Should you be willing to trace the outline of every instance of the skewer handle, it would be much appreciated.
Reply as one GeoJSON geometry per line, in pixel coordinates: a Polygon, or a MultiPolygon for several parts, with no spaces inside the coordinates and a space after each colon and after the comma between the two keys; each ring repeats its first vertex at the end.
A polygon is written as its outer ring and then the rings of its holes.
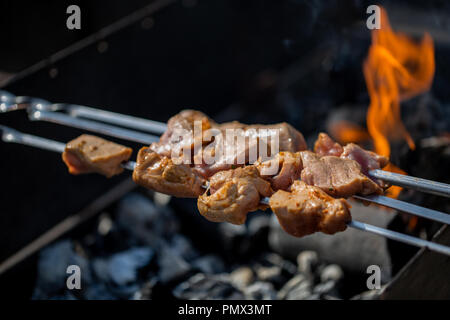
{"type": "Polygon", "coordinates": [[[156,134],[163,134],[167,129],[167,124],[160,122],[141,118],[127,115],[84,106],[76,105],[56,104],[55,107],[62,110],[66,110],[73,117],[77,117],[100,121],[112,124],[156,134]]]}
{"type": "Polygon", "coordinates": [[[120,139],[129,140],[144,144],[149,144],[158,141],[159,137],[110,125],[109,125],[94,121],[86,120],[69,116],[63,113],[44,111],[31,110],[29,116],[30,120],[35,121],[43,120],[72,127],[90,131],[115,137],[120,139]]]}
{"type": "Polygon", "coordinates": [[[60,142],[40,137],[23,133],[2,125],[0,125],[0,129],[2,130],[2,140],[6,142],[13,143],[17,143],[43,149],[60,153],[64,152],[65,148],[65,144],[60,142]]]}

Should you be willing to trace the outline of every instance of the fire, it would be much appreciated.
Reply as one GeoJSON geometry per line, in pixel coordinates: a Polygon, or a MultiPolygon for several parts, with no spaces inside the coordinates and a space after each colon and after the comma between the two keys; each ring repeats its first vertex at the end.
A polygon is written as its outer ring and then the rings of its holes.
{"type": "MultiPolygon", "coordinates": [[[[431,86],[435,70],[434,51],[433,41],[427,32],[420,42],[416,42],[407,36],[391,29],[386,11],[382,7],[381,12],[381,29],[372,31],[372,43],[367,57],[363,65],[363,71],[370,98],[370,103],[366,118],[368,131],[373,140],[376,153],[389,157],[391,153],[389,139],[405,139],[411,149],[415,148],[414,142],[401,120],[400,107],[400,102],[404,100],[415,96],[428,90],[431,86]]],[[[383,170],[406,174],[405,172],[391,164],[383,170]]],[[[396,187],[390,187],[391,196],[397,197],[402,188],[396,187]]]]}
{"type": "Polygon", "coordinates": [[[370,136],[365,128],[348,121],[343,120],[337,121],[329,124],[328,129],[330,133],[338,142],[342,144],[346,144],[351,142],[356,143],[362,143],[370,141],[370,136]]]}

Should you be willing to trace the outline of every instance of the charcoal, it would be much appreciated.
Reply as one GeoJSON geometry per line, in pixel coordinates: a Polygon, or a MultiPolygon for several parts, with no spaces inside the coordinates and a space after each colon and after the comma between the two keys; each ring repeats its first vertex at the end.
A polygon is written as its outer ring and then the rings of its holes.
{"type": "Polygon", "coordinates": [[[223,261],[218,256],[214,255],[206,255],[197,259],[192,262],[192,266],[199,271],[203,273],[210,274],[220,273],[224,272],[225,269],[223,261]]]}
{"type": "MultiPolygon", "coordinates": [[[[321,295],[317,293],[314,293],[310,295],[304,300],[319,300],[324,299],[325,301],[325,296],[321,296],[321,295]]],[[[292,299],[295,300],[300,300],[298,299],[292,299]]],[[[329,300],[331,300],[330,298],[329,300]]]]}
{"type": "Polygon", "coordinates": [[[110,287],[108,287],[106,283],[99,282],[95,282],[91,284],[84,290],[83,298],[89,300],[114,300],[119,299],[117,295],[112,293],[110,287]]]}
{"type": "Polygon", "coordinates": [[[96,276],[97,282],[91,285],[85,295],[91,299],[98,299],[107,300],[120,298],[123,299],[129,299],[139,288],[139,271],[148,266],[154,256],[154,250],[147,247],[134,247],[122,252],[117,253],[107,258],[97,258],[92,261],[92,268],[96,276]]]}
{"type": "Polygon", "coordinates": [[[149,264],[154,255],[154,251],[150,248],[146,247],[135,247],[137,248],[132,248],[126,251],[115,254],[108,258],[98,258],[93,260],[92,267],[98,279],[103,282],[110,282],[117,286],[124,286],[128,284],[136,282],[138,277],[138,271],[149,264]]]}
{"type": "Polygon", "coordinates": [[[280,277],[282,271],[280,267],[278,266],[265,267],[261,266],[256,268],[256,274],[259,280],[263,281],[267,281],[271,282],[280,277]]]}
{"type": "Polygon", "coordinates": [[[253,282],[254,276],[253,272],[251,268],[245,266],[241,266],[233,271],[230,275],[231,282],[236,286],[240,288],[246,287],[247,286],[251,283],[253,282]]]}
{"type": "Polygon", "coordinates": [[[365,291],[357,295],[353,296],[350,300],[376,300],[380,298],[381,293],[383,289],[378,289],[380,290],[373,289],[375,290],[371,290],[365,291]]]}
{"type": "Polygon", "coordinates": [[[303,300],[308,298],[312,293],[312,284],[310,279],[304,275],[298,274],[290,279],[279,291],[277,296],[279,299],[294,300],[303,300]]]}
{"type": "Polygon", "coordinates": [[[247,299],[256,300],[271,300],[276,299],[276,292],[273,286],[270,282],[258,281],[256,281],[244,289],[244,292],[247,299]]]}
{"type": "Polygon", "coordinates": [[[153,204],[151,200],[144,196],[136,193],[130,193],[121,200],[118,207],[117,219],[118,225],[136,238],[141,242],[152,247],[157,246],[160,240],[175,233],[178,228],[177,221],[174,215],[168,207],[159,207],[153,204]]]}
{"type": "Polygon", "coordinates": [[[152,299],[153,295],[153,290],[158,281],[157,277],[152,277],[149,281],[145,282],[138,291],[133,294],[132,300],[147,300],[152,299]]]}
{"type": "Polygon", "coordinates": [[[319,263],[319,258],[316,252],[308,250],[306,250],[300,253],[299,253],[297,257],[297,261],[298,271],[304,274],[312,276],[314,273],[319,263]]]}
{"type": "MultiPolygon", "coordinates": [[[[342,300],[344,299],[339,297],[332,295],[327,294],[321,295],[314,294],[311,296],[318,297],[317,299],[328,300],[342,300]]],[[[317,298],[313,299],[316,300],[316,299],[317,298]]]]}
{"type": "Polygon", "coordinates": [[[278,266],[272,266],[268,267],[262,266],[256,266],[255,269],[256,274],[258,279],[261,281],[269,282],[274,285],[277,289],[281,287],[288,279],[283,273],[282,267],[278,266]]]}
{"type": "Polygon", "coordinates": [[[167,245],[165,245],[160,248],[157,261],[159,268],[158,276],[160,280],[164,283],[168,283],[174,281],[183,277],[192,270],[190,264],[183,259],[174,249],[167,245]]]}
{"type": "Polygon", "coordinates": [[[189,262],[198,257],[200,255],[199,254],[195,249],[192,244],[190,240],[184,236],[180,234],[174,234],[170,240],[170,245],[173,250],[184,259],[189,262]]]}
{"type": "Polygon", "coordinates": [[[64,296],[66,288],[66,281],[69,275],[66,272],[68,266],[73,265],[79,266],[81,271],[81,289],[83,289],[89,285],[92,280],[88,262],[85,258],[80,256],[74,251],[72,242],[68,240],[63,240],[49,246],[42,250],[39,255],[37,281],[34,294],[33,295],[33,299],[47,299],[59,295],[64,296]]]}
{"type": "Polygon", "coordinates": [[[296,274],[297,269],[295,265],[291,262],[290,261],[285,259],[281,256],[275,253],[266,253],[262,255],[262,257],[261,261],[263,265],[270,266],[276,266],[280,268],[281,270],[282,275],[289,278],[296,274]]]}
{"type": "Polygon", "coordinates": [[[232,284],[228,275],[224,274],[210,275],[198,273],[174,288],[173,292],[174,296],[180,299],[207,299],[211,300],[220,299],[244,299],[245,297],[242,291],[240,290],[232,284]]]}
{"type": "Polygon", "coordinates": [[[335,264],[331,264],[327,266],[321,271],[320,277],[321,281],[321,282],[325,282],[330,281],[338,282],[342,280],[344,276],[343,269],[342,271],[341,267],[335,264]]]}
{"type": "Polygon", "coordinates": [[[327,281],[319,284],[314,287],[313,292],[315,294],[317,294],[322,297],[322,296],[327,295],[335,297],[339,297],[339,294],[336,287],[336,282],[331,280],[327,281]]]}
{"type": "Polygon", "coordinates": [[[141,247],[137,248],[133,248],[127,251],[115,254],[109,260],[108,267],[110,276],[112,280],[116,285],[121,286],[136,282],[138,274],[138,270],[148,265],[154,254],[154,252],[151,248],[145,247],[141,247]]]}

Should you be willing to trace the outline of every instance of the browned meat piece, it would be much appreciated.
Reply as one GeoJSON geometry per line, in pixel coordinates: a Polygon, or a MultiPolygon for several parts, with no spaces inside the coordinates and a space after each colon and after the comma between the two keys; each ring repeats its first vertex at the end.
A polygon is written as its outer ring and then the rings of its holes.
{"type": "MultiPolygon", "coordinates": [[[[301,133],[288,124],[284,123],[269,125],[246,125],[235,121],[218,125],[218,129],[222,131],[225,142],[223,148],[228,148],[228,152],[217,158],[215,162],[211,164],[205,164],[203,160],[197,162],[196,168],[204,177],[208,177],[220,171],[229,169],[234,166],[241,166],[245,164],[252,164],[259,155],[255,153],[251,155],[251,149],[258,151],[266,149],[266,156],[265,160],[272,156],[271,151],[271,146],[272,140],[268,138],[265,142],[259,135],[258,129],[263,129],[267,130],[274,129],[279,129],[279,151],[295,152],[307,149],[306,143],[301,133]],[[235,140],[242,142],[231,145],[227,145],[227,129],[241,129],[238,133],[243,138],[235,140]],[[254,155],[255,159],[251,159],[254,155]]],[[[216,151],[209,145],[206,149],[210,154],[216,151]]],[[[200,154],[198,158],[201,159],[204,154],[200,154]]]]}
{"type": "MultiPolygon", "coordinates": [[[[248,138],[252,136],[252,130],[264,129],[266,130],[275,129],[279,129],[279,151],[284,151],[295,152],[304,150],[308,149],[306,143],[302,134],[289,124],[285,122],[274,124],[264,125],[260,124],[250,125],[243,124],[236,121],[232,121],[234,122],[224,123],[219,125],[218,128],[223,131],[227,129],[244,129],[244,135],[248,138]]],[[[268,154],[270,157],[270,139],[268,139],[268,154]]]]}
{"type": "Polygon", "coordinates": [[[133,180],[138,184],[142,186],[153,190],[159,192],[172,195],[176,197],[183,197],[196,198],[204,192],[203,186],[206,181],[195,173],[190,166],[183,164],[174,164],[170,158],[158,154],[144,146],[138,153],[136,166],[133,172],[133,180]]]}
{"type": "Polygon", "coordinates": [[[247,213],[264,207],[260,205],[260,201],[261,197],[271,196],[272,192],[269,183],[260,177],[258,171],[255,166],[246,166],[246,167],[223,171],[217,173],[211,177],[209,190],[198,198],[198,208],[200,213],[207,219],[214,222],[228,222],[234,224],[243,224],[246,219],[247,213]]]}
{"type": "Polygon", "coordinates": [[[337,156],[342,158],[354,160],[360,164],[363,173],[367,175],[370,170],[383,168],[389,163],[389,159],[383,156],[377,154],[371,151],[366,150],[357,145],[353,143],[348,144],[343,147],[338,143],[333,140],[325,133],[320,133],[314,147],[314,151],[321,156],[337,156]]]}
{"type": "Polygon", "coordinates": [[[338,143],[333,140],[325,133],[319,133],[318,139],[316,141],[314,147],[314,152],[321,156],[327,156],[325,155],[334,156],[338,156],[338,157],[342,154],[343,150],[342,146],[338,143]]]}
{"type": "Polygon", "coordinates": [[[151,145],[150,148],[159,154],[169,157],[172,155],[172,150],[182,150],[183,147],[189,150],[193,149],[195,140],[198,140],[201,146],[203,144],[202,140],[203,136],[202,135],[203,131],[210,129],[217,126],[217,124],[202,112],[193,110],[184,110],[169,119],[166,132],[161,136],[160,141],[151,145]],[[198,134],[194,135],[194,131],[195,121],[199,121],[198,134]],[[182,131],[192,133],[187,136],[181,136],[182,131]]]}
{"type": "Polygon", "coordinates": [[[383,156],[377,154],[373,152],[365,150],[359,146],[352,143],[350,143],[343,147],[343,152],[340,156],[341,158],[345,158],[357,161],[361,166],[363,173],[367,175],[370,170],[379,169],[383,168],[389,163],[389,159],[383,156]]]}
{"type": "MultiPolygon", "coordinates": [[[[304,150],[308,149],[306,143],[302,134],[293,127],[286,122],[282,122],[282,123],[266,125],[250,125],[245,128],[248,129],[279,129],[279,150],[280,152],[284,151],[295,152],[304,150]]],[[[270,146],[268,146],[268,151],[270,151],[270,146]]]]}
{"type": "Polygon", "coordinates": [[[272,159],[262,162],[260,160],[255,164],[259,171],[261,176],[270,182],[273,189],[276,190],[282,189],[287,190],[291,185],[294,181],[300,179],[302,168],[302,163],[299,151],[298,153],[287,152],[281,152],[272,159]],[[272,167],[273,168],[278,168],[274,175],[272,167]]]}
{"type": "Polygon", "coordinates": [[[254,162],[259,155],[249,152],[253,146],[256,151],[260,148],[267,148],[267,157],[271,156],[271,138],[263,145],[263,140],[259,135],[258,129],[279,129],[279,151],[287,151],[294,152],[307,149],[303,135],[287,123],[282,123],[270,125],[246,125],[235,121],[227,123],[218,124],[201,112],[192,110],[184,110],[169,120],[167,130],[161,137],[160,141],[152,144],[150,148],[158,154],[169,157],[181,157],[184,150],[187,155],[183,159],[195,164],[195,170],[206,179],[218,171],[230,169],[234,166],[241,166],[254,162]],[[230,144],[230,140],[227,140],[227,129],[242,129],[237,132],[238,138],[230,144]],[[223,150],[228,150],[228,152],[219,152],[216,157],[216,146],[221,146],[223,150]],[[218,133],[222,133],[222,141],[214,137],[218,133]],[[206,135],[209,129],[214,131],[213,136],[206,135]],[[195,129],[195,121],[200,122],[195,129]],[[188,133],[182,136],[181,132],[188,133]],[[207,159],[214,159],[208,162],[207,159]],[[193,148],[198,145],[198,149],[193,148]]]}
{"type": "Polygon", "coordinates": [[[337,197],[348,197],[357,194],[365,195],[375,193],[381,194],[383,191],[379,185],[365,175],[361,173],[361,166],[356,161],[332,156],[326,156],[322,157],[312,152],[304,151],[299,153],[301,154],[303,169],[301,173],[301,180],[310,185],[317,186],[330,195],[337,197]]]}
{"type": "Polygon", "coordinates": [[[288,233],[296,237],[301,237],[318,231],[328,234],[333,234],[337,232],[344,231],[347,223],[351,221],[350,206],[344,199],[336,199],[328,195],[320,189],[313,186],[308,186],[306,183],[296,180],[291,187],[291,192],[280,190],[273,194],[269,201],[270,207],[275,214],[282,228],[288,233]]]}
{"type": "Polygon", "coordinates": [[[65,150],[62,155],[62,158],[68,168],[70,173],[75,175],[89,173],[99,173],[107,177],[111,177],[124,171],[120,164],[129,160],[132,153],[132,149],[95,136],[84,134],[66,144],[65,150]]]}

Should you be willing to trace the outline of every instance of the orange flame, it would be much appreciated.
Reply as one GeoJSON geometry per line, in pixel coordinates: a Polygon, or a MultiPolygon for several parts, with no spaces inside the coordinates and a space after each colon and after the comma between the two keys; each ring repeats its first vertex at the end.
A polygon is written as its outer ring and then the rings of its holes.
{"type": "MultiPolygon", "coordinates": [[[[392,31],[386,11],[382,7],[381,12],[381,29],[372,31],[372,43],[369,49],[368,56],[364,62],[363,67],[364,75],[370,98],[370,104],[367,114],[367,127],[370,135],[373,139],[376,153],[389,157],[391,153],[389,139],[405,139],[411,149],[415,148],[414,142],[401,120],[400,109],[400,102],[429,90],[433,79],[435,68],[433,41],[427,32],[420,42],[415,42],[404,34],[392,31]]],[[[390,187],[391,196],[397,197],[402,188],[390,187]]],[[[385,170],[401,173],[405,172],[391,164],[385,170]]]]}
{"type": "Polygon", "coordinates": [[[365,128],[351,122],[344,120],[339,120],[341,121],[336,121],[328,125],[328,130],[332,137],[337,140],[340,144],[355,143],[361,143],[365,142],[370,141],[370,136],[365,128]]]}

